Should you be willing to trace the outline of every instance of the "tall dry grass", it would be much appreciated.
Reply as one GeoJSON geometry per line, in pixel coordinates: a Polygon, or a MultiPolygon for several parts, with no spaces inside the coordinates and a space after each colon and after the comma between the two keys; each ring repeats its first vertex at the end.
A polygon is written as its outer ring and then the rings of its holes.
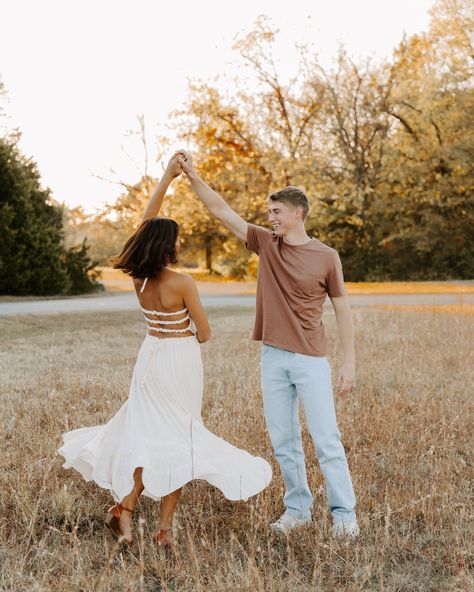
{"type": "MultiPolygon", "coordinates": [[[[253,313],[239,309],[211,312],[215,338],[203,346],[206,386],[203,415],[209,428],[236,444],[273,462],[275,479],[265,491],[248,502],[231,503],[205,482],[187,484],[175,520],[176,553],[164,557],[151,543],[160,505],[145,497],[134,519],[136,544],[130,552],[118,548],[105,530],[103,520],[112,497],[93,483],[85,483],[77,472],[64,470],[56,453],[63,430],[106,422],[126,398],[134,360],[145,331],[139,313],[97,313],[1,318],[2,366],[0,525],[0,590],[72,592],[145,591],[380,591],[463,591],[474,590],[472,544],[472,389],[473,379],[472,338],[474,321],[470,317],[357,309],[354,313],[357,331],[358,388],[355,394],[337,402],[338,417],[357,497],[361,537],[355,544],[333,541],[328,535],[330,520],[323,482],[310,440],[305,432],[309,480],[314,495],[313,524],[286,537],[269,533],[268,522],[282,513],[283,484],[265,432],[259,386],[259,346],[249,340],[253,313]]],[[[330,360],[337,361],[335,318],[329,315],[325,322],[330,336],[330,360]]]]}

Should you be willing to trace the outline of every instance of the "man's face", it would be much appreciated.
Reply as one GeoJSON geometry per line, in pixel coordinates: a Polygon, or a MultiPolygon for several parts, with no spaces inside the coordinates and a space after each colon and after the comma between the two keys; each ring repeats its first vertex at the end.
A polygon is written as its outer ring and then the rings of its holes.
{"type": "Polygon", "coordinates": [[[294,207],[281,201],[274,201],[269,198],[268,203],[269,222],[273,225],[272,226],[274,233],[279,236],[285,236],[290,231],[302,223],[302,213],[300,207],[294,207]]]}

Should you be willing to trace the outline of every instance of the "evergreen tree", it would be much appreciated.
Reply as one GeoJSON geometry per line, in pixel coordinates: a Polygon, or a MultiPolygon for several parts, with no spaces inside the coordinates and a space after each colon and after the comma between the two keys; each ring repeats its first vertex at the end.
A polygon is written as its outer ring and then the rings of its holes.
{"type": "Polygon", "coordinates": [[[63,245],[62,220],[63,215],[62,208],[53,201],[49,189],[42,189],[40,183],[40,175],[35,163],[21,154],[14,140],[10,138],[0,139],[0,293],[18,295],[43,295],[75,293],[94,290],[97,285],[94,277],[89,277],[88,272],[92,266],[86,255],[87,247],[84,243],[78,250],[70,251],[65,250],[63,245]]]}

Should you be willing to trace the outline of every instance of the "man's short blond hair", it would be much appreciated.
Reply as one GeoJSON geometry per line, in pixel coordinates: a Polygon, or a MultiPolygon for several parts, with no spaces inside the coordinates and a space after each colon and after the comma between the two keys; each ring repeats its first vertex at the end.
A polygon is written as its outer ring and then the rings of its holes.
{"type": "Polygon", "coordinates": [[[305,193],[299,188],[292,186],[288,186],[269,195],[269,199],[273,201],[279,201],[294,207],[300,207],[303,212],[303,220],[305,219],[309,211],[310,205],[309,200],[305,193]]]}

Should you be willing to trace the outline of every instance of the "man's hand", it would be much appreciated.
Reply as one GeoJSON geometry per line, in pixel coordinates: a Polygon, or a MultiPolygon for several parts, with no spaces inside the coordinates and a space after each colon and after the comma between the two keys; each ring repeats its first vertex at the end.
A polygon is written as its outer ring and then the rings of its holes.
{"type": "Polygon", "coordinates": [[[336,297],[330,297],[335,311],[337,325],[342,346],[342,356],[343,363],[339,372],[336,390],[337,396],[343,396],[347,393],[353,391],[355,387],[355,373],[354,332],[354,327],[347,294],[336,297]]]}
{"type": "Polygon", "coordinates": [[[355,366],[352,362],[343,364],[339,373],[336,391],[337,395],[342,397],[347,393],[353,392],[355,387],[355,366]]]}
{"type": "Polygon", "coordinates": [[[176,152],[174,156],[176,156],[183,172],[187,175],[194,172],[194,168],[192,158],[190,153],[182,149],[181,149],[176,152]]]}

